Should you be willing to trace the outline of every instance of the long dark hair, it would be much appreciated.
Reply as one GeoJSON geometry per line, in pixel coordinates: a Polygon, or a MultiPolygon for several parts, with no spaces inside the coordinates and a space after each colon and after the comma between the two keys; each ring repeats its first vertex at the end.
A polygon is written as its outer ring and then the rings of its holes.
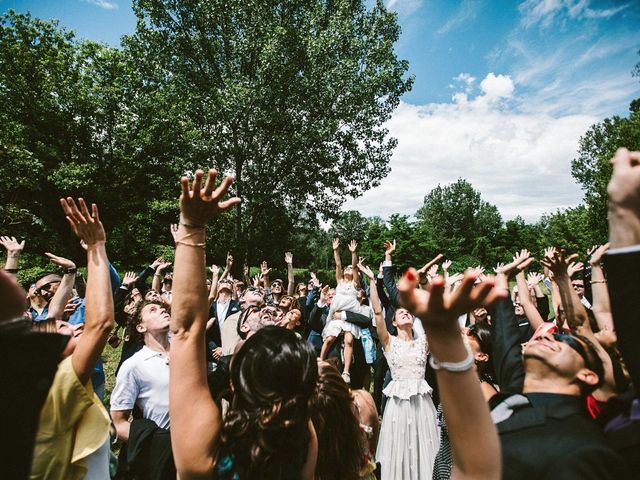
{"type": "Polygon", "coordinates": [[[304,341],[299,339],[291,330],[273,326],[266,326],[248,338],[232,360],[230,370],[230,377],[234,395],[230,408],[224,420],[221,434],[222,444],[218,458],[220,462],[228,456],[232,460],[235,472],[243,479],[298,479],[307,457],[310,435],[308,425],[310,417],[310,404],[316,385],[318,373],[315,351],[304,341]]]}
{"type": "Polygon", "coordinates": [[[486,321],[480,321],[468,326],[467,335],[472,336],[477,340],[481,351],[489,356],[489,361],[477,365],[478,369],[478,374],[481,380],[486,381],[492,384],[495,384],[495,377],[492,354],[491,325],[486,321]]]}
{"type": "Polygon", "coordinates": [[[320,368],[318,382],[312,412],[312,420],[318,436],[318,456],[315,475],[317,480],[350,479],[357,478],[362,466],[365,441],[353,409],[354,405],[350,390],[338,371],[333,365],[325,365],[320,368]]]}

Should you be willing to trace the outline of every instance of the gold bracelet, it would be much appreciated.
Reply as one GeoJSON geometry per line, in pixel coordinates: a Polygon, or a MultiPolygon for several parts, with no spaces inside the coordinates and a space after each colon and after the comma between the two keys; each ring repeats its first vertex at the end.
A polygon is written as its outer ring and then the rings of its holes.
{"type": "Polygon", "coordinates": [[[602,283],[607,283],[607,280],[594,280],[590,281],[591,284],[602,283]]]}

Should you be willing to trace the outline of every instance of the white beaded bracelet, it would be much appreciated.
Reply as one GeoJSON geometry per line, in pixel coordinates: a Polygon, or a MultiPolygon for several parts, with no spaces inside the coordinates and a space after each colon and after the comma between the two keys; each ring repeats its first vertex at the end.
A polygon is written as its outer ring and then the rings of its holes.
{"type": "Polygon", "coordinates": [[[451,372],[463,372],[469,370],[475,363],[475,358],[471,349],[469,345],[465,343],[465,347],[467,351],[467,357],[463,360],[459,362],[440,362],[432,355],[430,356],[429,361],[430,366],[435,370],[445,370],[451,372]]]}

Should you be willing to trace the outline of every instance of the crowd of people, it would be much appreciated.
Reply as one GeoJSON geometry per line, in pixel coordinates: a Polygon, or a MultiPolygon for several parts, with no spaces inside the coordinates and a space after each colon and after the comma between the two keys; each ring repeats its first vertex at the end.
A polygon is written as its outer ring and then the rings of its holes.
{"type": "Polygon", "coordinates": [[[86,282],[71,260],[46,253],[60,271],[41,274],[23,290],[15,281],[24,244],[11,237],[0,237],[8,256],[0,278],[0,350],[5,366],[2,371],[3,478],[62,479],[384,479],[607,479],[640,478],[640,185],[640,153],[620,149],[612,160],[614,172],[609,185],[610,242],[580,254],[550,247],[538,261],[525,249],[490,273],[479,267],[459,273],[450,272],[451,263],[440,254],[420,268],[406,270],[398,280],[393,266],[394,240],[380,246],[384,259],[376,273],[358,254],[356,241],[348,243],[352,263],[343,268],[338,238],[333,243],[336,285],[322,285],[316,275],[296,284],[292,252],[284,253],[288,281],[270,278],[271,269],[264,261],[253,279],[245,266],[239,279],[232,276],[233,258],[229,254],[224,268],[206,266],[205,226],[215,215],[240,203],[240,198],[225,198],[233,178],[218,181],[215,170],[181,179],[180,219],[171,229],[176,248],[173,265],[160,257],[139,273],[118,273],[107,258],[106,235],[97,206],[71,198],[61,199],[62,211],[87,254],[86,282]],[[122,348],[113,390],[105,405],[105,373],[101,358],[104,348],[122,348]]]}

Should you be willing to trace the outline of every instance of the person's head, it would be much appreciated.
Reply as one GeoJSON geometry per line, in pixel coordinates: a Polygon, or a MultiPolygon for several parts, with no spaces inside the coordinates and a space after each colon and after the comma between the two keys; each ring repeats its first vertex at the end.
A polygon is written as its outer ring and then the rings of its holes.
{"type": "Polygon", "coordinates": [[[241,305],[246,306],[261,306],[265,303],[265,299],[266,295],[265,290],[261,287],[248,286],[244,291],[240,298],[241,305]]]}
{"type": "Polygon", "coordinates": [[[466,328],[464,333],[473,353],[478,371],[479,378],[485,376],[493,380],[493,363],[491,360],[492,351],[491,330],[491,326],[485,321],[477,322],[466,328]]]}
{"type": "Polygon", "coordinates": [[[308,287],[305,283],[301,282],[297,284],[296,288],[296,292],[298,296],[306,296],[308,291],[308,287]]]}
{"type": "Polygon", "coordinates": [[[519,316],[523,316],[524,314],[524,309],[518,297],[514,303],[514,309],[515,315],[519,316]]]}
{"type": "Polygon", "coordinates": [[[307,291],[309,292],[313,290],[315,285],[314,284],[313,280],[309,280],[307,283],[307,291]]]}
{"type": "Polygon", "coordinates": [[[367,304],[368,304],[368,298],[365,291],[361,288],[357,288],[356,291],[356,297],[360,305],[367,304]]]}
{"type": "Polygon", "coordinates": [[[237,327],[237,332],[241,339],[244,340],[248,338],[264,327],[276,325],[276,323],[280,321],[281,313],[275,307],[269,306],[260,307],[256,306],[249,306],[240,316],[237,327]]]}
{"type": "Polygon", "coordinates": [[[559,381],[569,386],[574,385],[578,388],[578,392],[585,395],[598,388],[604,379],[604,366],[592,343],[586,338],[580,335],[560,332],[555,326],[549,328],[539,328],[528,343],[524,347],[525,375],[534,370],[539,381],[545,382],[547,379],[555,384],[559,381]]]}
{"type": "Polygon", "coordinates": [[[272,294],[279,295],[283,294],[283,281],[280,279],[275,279],[271,284],[271,290],[272,294]]]}
{"type": "Polygon", "coordinates": [[[145,293],[144,297],[144,301],[151,302],[160,302],[162,301],[162,297],[160,293],[155,290],[151,289],[145,293]]]}
{"type": "Polygon", "coordinates": [[[334,288],[329,288],[326,293],[327,303],[329,305],[331,305],[333,298],[335,297],[336,291],[334,288]]]}
{"type": "Polygon", "coordinates": [[[394,315],[393,321],[393,325],[397,328],[408,328],[406,327],[412,328],[414,320],[414,316],[405,308],[398,308],[394,315]]]}
{"type": "Polygon", "coordinates": [[[144,341],[147,335],[155,336],[162,334],[169,334],[170,315],[165,303],[158,301],[143,301],[137,307],[129,322],[130,330],[133,336],[144,341]]]}
{"type": "Polygon", "coordinates": [[[224,279],[218,282],[217,290],[218,298],[227,299],[231,297],[233,290],[233,285],[231,281],[224,279]]]}
{"type": "Polygon", "coordinates": [[[348,281],[349,281],[353,280],[354,276],[353,275],[353,269],[351,265],[347,265],[343,270],[343,278],[348,281]]]}
{"type": "Polygon", "coordinates": [[[302,317],[300,309],[290,309],[284,316],[281,323],[289,330],[295,330],[301,326],[301,319],[302,317]]]}
{"type": "Polygon", "coordinates": [[[166,291],[171,291],[172,287],[172,274],[169,273],[164,276],[163,283],[163,289],[166,291]]]}
{"type": "Polygon", "coordinates": [[[234,456],[234,466],[241,478],[258,478],[267,479],[300,477],[300,472],[306,460],[310,436],[308,425],[310,418],[310,403],[315,391],[318,373],[315,353],[311,346],[287,329],[269,326],[260,330],[246,340],[235,355],[230,365],[230,380],[234,395],[228,412],[223,421],[222,432],[221,456],[228,454],[234,456]]]}
{"type": "Polygon", "coordinates": [[[47,273],[40,274],[36,279],[34,293],[48,303],[54,295],[58,288],[61,282],[61,276],[55,273],[47,273]]]}
{"type": "Polygon", "coordinates": [[[585,290],[584,285],[584,281],[585,280],[577,278],[579,279],[572,279],[571,282],[572,286],[578,295],[580,299],[582,299],[584,295],[585,290]]]}
{"type": "Polygon", "coordinates": [[[362,453],[364,449],[364,441],[354,409],[354,403],[349,388],[336,368],[326,362],[321,362],[318,367],[319,374],[315,396],[312,405],[312,419],[318,438],[318,457],[316,467],[316,478],[320,480],[342,478],[358,478],[358,473],[362,465],[362,453]]]}

